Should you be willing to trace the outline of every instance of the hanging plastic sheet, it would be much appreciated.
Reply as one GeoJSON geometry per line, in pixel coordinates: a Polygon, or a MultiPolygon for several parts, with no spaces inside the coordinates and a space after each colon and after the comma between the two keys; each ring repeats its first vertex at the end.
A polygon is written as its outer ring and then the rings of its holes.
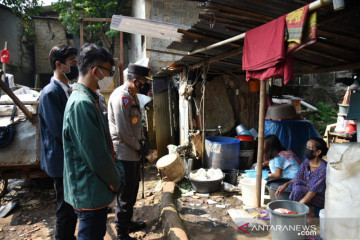
{"type": "Polygon", "coordinates": [[[276,135],[279,139],[281,141],[282,145],[289,149],[297,155],[302,162],[305,158],[304,153],[306,146],[306,142],[311,138],[316,137],[320,137],[320,136],[312,124],[307,120],[283,120],[281,121],[269,120],[265,119],[265,136],[272,134],[276,135]]]}

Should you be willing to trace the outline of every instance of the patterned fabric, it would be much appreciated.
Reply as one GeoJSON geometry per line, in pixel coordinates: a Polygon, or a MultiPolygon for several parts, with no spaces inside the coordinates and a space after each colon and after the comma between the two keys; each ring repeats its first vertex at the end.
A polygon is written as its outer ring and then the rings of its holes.
{"type": "Polygon", "coordinates": [[[295,201],[299,201],[309,192],[316,192],[316,195],[311,199],[310,204],[316,207],[323,208],[325,200],[326,178],[326,169],[327,163],[322,159],[320,166],[314,171],[310,171],[310,161],[306,158],[301,165],[295,180],[291,183],[290,187],[292,190],[289,199],[295,201]]]}
{"type": "Polygon", "coordinates": [[[278,155],[278,156],[269,161],[269,165],[270,171],[275,174],[276,168],[278,168],[282,169],[282,176],[280,177],[292,179],[296,177],[299,167],[298,159],[294,153],[293,153],[289,150],[285,151],[281,151],[278,155]]]}

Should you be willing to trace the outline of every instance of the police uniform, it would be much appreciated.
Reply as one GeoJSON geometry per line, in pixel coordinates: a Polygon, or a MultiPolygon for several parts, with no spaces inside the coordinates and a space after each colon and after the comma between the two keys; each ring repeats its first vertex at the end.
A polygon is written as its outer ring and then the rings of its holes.
{"type": "Polygon", "coordinates": [[[117,154],[119,159],[122,163],[125,171],[125,185],[122,193],[119,195],[115,212],[115,221],[118,231],[127,231],[131,223],[131,219],[133,215],[133,207],[135,204],[139,187],[140,173],[140,157],[139,155],[140,145],[139,141],[142,137],[142,130],[141,113],[138,99],[136,95],[130,95],[128,85],[124,84],[113,91],[109,99],[108,108],[108,117],[111,136],[114,144],[114,148],[117,154]]]}

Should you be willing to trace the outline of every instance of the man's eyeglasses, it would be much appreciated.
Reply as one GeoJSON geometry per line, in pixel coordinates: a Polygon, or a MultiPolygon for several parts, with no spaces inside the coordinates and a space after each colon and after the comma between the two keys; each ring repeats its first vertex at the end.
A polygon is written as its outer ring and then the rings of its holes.
{"type": "Polygon", "coordinates": [[[96,67],[104,69],[108,71],[109,71],[109,76],[112,77],[114,76],[115,71],[111,69],[106,68],[102,66],[96,66],[96,67]]]}

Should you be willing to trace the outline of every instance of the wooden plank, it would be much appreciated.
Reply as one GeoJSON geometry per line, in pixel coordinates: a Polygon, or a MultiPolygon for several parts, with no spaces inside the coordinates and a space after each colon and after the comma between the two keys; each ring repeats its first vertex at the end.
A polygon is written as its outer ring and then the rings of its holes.
{"type": "Polygon", "coordinates": [[[258,27],[257,25],[245,23],[246,22],[241,22],[224,18],[212,16],[205,14],[201,14],[200,12],[199,17],[199,19],[202,19],[210,21],[218,22],[235,26],[240,27],[247,28],[245,29],[250,29],[258,27]]]}
{"type": "Polygon", "coordinates": [[[190,69],[194,69],[202,66],[207,63],[213,63],[224,59],[227,58],[241,54],[242,54],[243,50],[242,48],[238,48],[224,53],[216,56],[204,61],[202,61],[190,67],[190,69]]]}
{"type": "MultiPolygon", "coordinates": [[[[207,36],[206,36],[196,33],[188,31],[190,30],[178,29],[178,33],[179,32],[187,36],[197,39],[202,39],[207,40],[211,42],[218,42],[224,39],[220,39],[207,36]]],[[[235,47],[240,47],[240,45],[238,44],[233,43],[229,43],[230,46],[235,47]]]]}
{"type": "Polygon", "coordinates": [[[269,16],[267,16],[253,12],[236,8],[214,3],[208,2],[206,5],[207,8],[211,8],[218,9],[229,12],[233,13],[242,14],[240,15],[250,16],[257,19],[257,21],[259,21],[265,23],[270,21],[274,19],[273,18],[269,16]]]}
{"type": "Polygon", "coordinates": [[[83,21],[86,22],[111,22],[112,19],[110,18],[83,18],[83,21]]]}
{"type": "Polygon", "coordinates": [[[156,131],[156,143],[157,147],[158,155],[159,158],[167,154],[168,154],[167,144],[168,145],[173,143],[173,139],[171,138],[170,127],[169,105],[168,98],[168,91],[163,92],[158,94],[154,94],[155,121],[156,131]]]}
{"type": "Polygon", "coordinates": [[[177,31],[180,28],[185,29],[189,29],[189,27],[181,25],[167,23],[137,18],[123,16],[117,15],[113,15],[111,22],[110,28],[115,30],[152,37],[174,41],[180,41],[183,35],[177,31]]]}
{"type": "Polygon", "coordinates": [[[317,73],[326,72],[335,71],[350,70],[359,69],[360,67],[360,62],[354,62],[354,63],[338,65],[334,66],[326,67],[315,68],[308,71],[304,71],[297,73],[300,74],[317,73]]]}

